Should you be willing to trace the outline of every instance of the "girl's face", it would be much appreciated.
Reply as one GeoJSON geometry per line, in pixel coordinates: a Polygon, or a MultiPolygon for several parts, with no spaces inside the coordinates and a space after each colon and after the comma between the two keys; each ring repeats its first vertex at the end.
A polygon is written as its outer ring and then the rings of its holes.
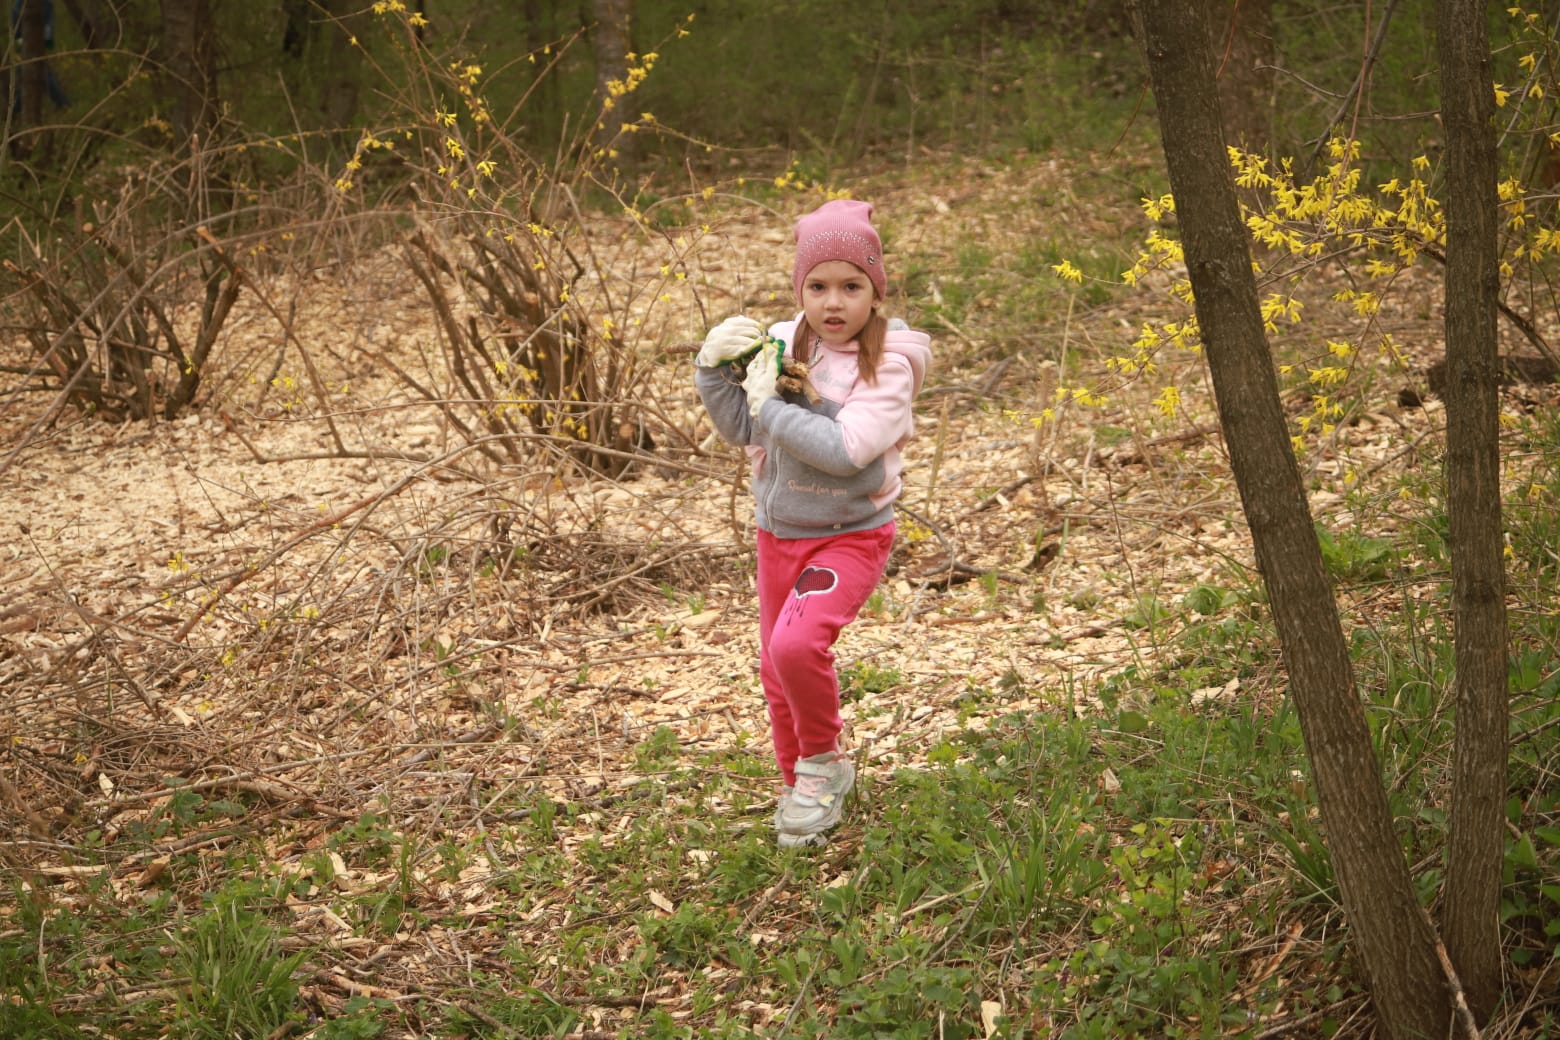
{"type": "Polygon", "coordinates": [[[848,261],[832,260],[818,264],[805,275],[802,287],[802,306],[807,322],[827,345],[841,346],[856,338],[868,321],[879,301],[872,283],[864,272],[848,261]]]}

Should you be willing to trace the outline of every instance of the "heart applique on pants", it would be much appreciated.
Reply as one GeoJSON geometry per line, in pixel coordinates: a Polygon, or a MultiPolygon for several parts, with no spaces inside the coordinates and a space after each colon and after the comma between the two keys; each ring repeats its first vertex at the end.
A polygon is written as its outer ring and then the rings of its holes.
{"type": "Polygon", "coordinates": [[[809,566],[802,571],[793,588],[794,594],[799,598],[831,592],[838,588],[839,576],[833,569],[809,566]]]}

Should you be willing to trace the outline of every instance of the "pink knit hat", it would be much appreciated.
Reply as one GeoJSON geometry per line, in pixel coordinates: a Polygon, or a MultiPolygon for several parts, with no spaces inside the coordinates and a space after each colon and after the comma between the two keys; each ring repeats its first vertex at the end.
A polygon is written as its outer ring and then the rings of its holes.
{"type": "Polygon", "coordinates": [[[871,223],[872,205],[862,201],[841,199],[827,202],[798,221],[796,227],[796,258],[793,279],[797,300],[801,299],[805,277],[817,264],[840,259],[853,264],[866,274],[881,299],[886,297],[886,276],[883,265],[881,239],[871,223]]]}

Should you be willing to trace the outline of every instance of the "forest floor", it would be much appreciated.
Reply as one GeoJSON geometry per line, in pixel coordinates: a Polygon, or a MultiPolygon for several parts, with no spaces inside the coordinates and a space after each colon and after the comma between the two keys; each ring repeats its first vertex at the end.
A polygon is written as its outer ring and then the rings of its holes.
{"type": "MultiPolygon", "coordinates": [[[[496,825],[484,812],[519,787],[612,815],[615,795],[644,782],[646,741],[670,732],[684,764],[717,751],[752,756],[749,814],[763,827],[771,804],[767,727],[757,683],[751,511],[738,452],[714,438],[694,395],[688,361],[655,348],[696,341],[705,325],[739,309],[772,321],[788,316],[789,219],[754,206],[727,214],[684,253],[690,274],[640,327],[644,394],[658,451],[617,480],[541,467],[472,465],[441,411],[418,403],[395,371],[423,370],[441,351],[418,285],[393,257],[359,265],[350,276],[273,284],[274,299],[297,301],[294,335],[320,371],[311,377],[252,295],[232,318],[208,405],[155,426],[64,415],[45,427],[27,406],[0,415],[9,460],[0,487],[0,685],[9,691],[0,805],[14,862],[65,907],[89,897],[77,879],[88,833],[123,893],[156,888],[171,855],[240,840],[219,822],[172,840],[152,834],[181,783],[261,807],[245,820],[276,862],[301,866],[368,813],[457,839],[496,825]]],[[[1119,241],[1144,221],[1125,179],[1106,202],[1076,195],[1081,169],[1033,159],[1009,165],[951,160],[911,172],[865,172],[852,192],[875,202],[889,237],[890,279],[917,272],[890,310],[920,324],[926,304],[972,281],[971,255],[1011,274],[931,322],[936,358],[918,409],[892,573],[838,646],[851,744],[866,775],[924,767],[931,750],[1001,714],[1088,712],[1102,683],[1129,666],[1153,667],[1174,641],[1178,603],[1195,588],[1253,582],[1249,542],[1197,357],[1165,357],[1156,376],[1115,386],[1101,408],[1068,405],[1037,425],[1056,385],[1094,385],[1147,321],[1175,312],[1146,289],[1085,307],[1056,279],[1054,317],[1028,325],[1006,318],[1000,295],[1054,277],[1029,244],[1119,241]],[[1182,408],[1163,416],[1154,399],[1168,381],[1182,386],[1182,408]]],[[[1336,440],[1306,457],[1318,515],[1346,529],[1350,488],[1390,488],[1398,466],[1420,464],[1442,421],[1437,400],[1405,408],[1397,396],[1440,351],[1435,271],[1379,320],[1415,357],[1410,368],[1383,365],[1336,440]]],[[[392,936],[361,948],[320,901],[296,901],[296,928],[358,967],[322,970],[314,981],[325,994],[417,992],[431,963],[457,962],[468,936],[392,936]]],[[[478,917],[502,897],[489,862],[427,884],[438,902],[478,917]]],[[[658,266],[660,245],[605,219],[597,230],[625,280],[658,266]]],[[[1277,659],[1265,677],[1209,676],[1190,700],[1277,697],[1277,659]]],[[[394,881],[396,866],[344,869],[344,891],[368,891],[394,881]]]]}
{"type": "MultiPolygon", "coordinates": [[[[429,465],[455,438],[439,409],[418,406],[383,361],[410,369],[438,352],[432,319],[406,270],[392,261],[366,265],[350,278],[287,288],[299,306],[297,332],[327,388],[320,402],[256,301],[234,318],[216,404],[158,425],[77,418],[42,429],[24,408],[0,416],[3,440],[16,452],[0,500],[0,525],[13,534],[0,557],[5,604],[0,636],[10,671],[26,673],[119,618],[158,644],[157,624],[172,625],[181,643],[219,647],[286,604],[301,580],[341,579],[318,559],[341,544],[320,536],[321,523],[369,500],[383,543],[354,566],[396,566],[427,518],[512,492],[533,517],[552,516],[560,544],[617,528],[624,547],[656,540],[688,549],[628,576],[572,573],[587,562],[555,557],[554,603],[510,603],[505,632],[488,632],[516,656],[483,682],[482,699],[520,706],[544,694],[578,723],[627,734],[668,722],[693,741],[765,729],[751,675],[757,640],[750,560],[752,525],[738,453],[718,442],[700,412],[686,359],[653,354],[650,433],[696,467],[638,465],[622,480],[509,471],[482,475],[429,465]],[[260,553],[266,568],[228,595],[254,599],[186,625],[192,603],[260,553]],[[581,610],[591,579],[617,586],[581,610]]],[[[1143,622],[1145,605],[1250,568],[1249,543],[1197,357],[1163,357],[1159,374],[1114,386],[1104,407],[1061,406],[1050,422],[1038,422],[1057,384],[1092,386],[1107,378],[1103,364],[1167,308],[1148,290],[1032,327],[977,327],[996,300],[975,299],[964,324],[934,330],[935,361],[919,407],[892,575],[839,647],[842,671],[868,666],[905,677],[888,692],[890,717],[912,716],[891,735],[860,727],[854,738],[891,764],[956,722],[951,704],[965,687],[1004,685],[1029,691],[1036,710],[1067,710],[1087,701],[1094,681],[1153,652],[1169,634],[1143,622]],[[1182,386],[1182,408],[1166,418],[1152,400],[1170,382],[1182,386]]],[[[1140,219],[1069,197],[1074,172],[1036,161],[1009,168],[967,161],[912,177],[869,175],[854,193],[873,197],[892,232],[890,263],[934,271],[918,287],[938,294],[937,270],[954,280],[969,244],[1012,257],[1069,222],[1077,242],[1096,237],[1075,225],[1140,219]]],[[[751,210],[728,217],[691,254],[697,273],[643,335],[652,345],[696,342],[704,326],[739,308],[773,321],[787,316],[789,224],[751,210]]],[[[1391,372],[1356,403],[1350,429],[1325,456],[1309,458],[1319,515],[1336,510],[1345,471],[1381,473],[1440,425],[1440,402],[1402,408],[1399,387],[1423,384],[1414,370],[1391,372]]],[[[1383,324],[1423,362],[1435,357],[1437,308],[1408,291],[1420,311],[1383,324]]],[[[235,707],[208,702],[207,691],[158,698],[177,725],[214,725],[235,707]]],[[[653,243],[616,254],[618,266],[641,270],[657,262],[653,243]]],[[[631,231],[603,225],[600,234],[630,243],[631,231]]],[[[889,309],[917,321],[914,299],[889,309]]],[[[315,611],[338,591],[311,591],[315,611]]],[[[1055,278],[1043,267],[1017,276],[1055,278]]],[[[603,766],[594,736],[587,756],[603,766]]],[[[451,629],[446,643],[475,635],[451,629]]]]}

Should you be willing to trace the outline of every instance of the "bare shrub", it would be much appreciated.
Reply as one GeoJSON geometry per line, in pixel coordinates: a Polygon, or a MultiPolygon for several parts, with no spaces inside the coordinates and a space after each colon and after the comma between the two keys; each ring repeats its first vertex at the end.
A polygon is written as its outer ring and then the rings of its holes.
{"type": "Polygon", "coordinates": [[[530,95],[503,117],[495,116],[483,94],[483,70],[455,55],[436,54],[413,32],[398,44],[405,64],[386,78],[393,129],[365,134],[336,182],[348,208],[360,200],[370,208],[382,204],[364,195],[389,183],[404,185],[381,211],[436,319],[439,348],[435,364],[395,368],[396,377],[418,398],[439,408],[449,428],[494,463],[553,465],[564,458],[589,472],[617,478],[655,446],[649,417],[662,410],[647,395],[646,364],[662,352],[648,319],[658,302],[654,279],[670,279],[679,256],[671,235],[635,208],[640,186],[621,172],[619,148],[666,131],[647,113],[609,121],[617,135],[603,141],[606,113],[618,110],[654,65],[655,53],[640,55],[569,138],[549,157],[538,157],[522,131],[530,95]],[[601,212],[630,216],[639,247],[659,253],[653,278],[624,278],[603,256],[590,222],[601,212]],[[402,190],[417,197],[409,215],[402,190]]]}
{"type": "Polygon", "coordinates": [[[497,461],[521,462],[531,453],[523,448],[526,433],[566,446],[567,453],[595,471],[618,477],[646,441],[627,398],[635,383],[636,360],[615,335],[596,334],[578,307],[569,307],[567,286],[579,277],[578,265],[567,279],[552,274],[533,236],[495,238],[479,232],[471,215],[455,214],[440,227],[425,221],[407,241],[404,256],[427,296],[436,317],[447,364],[459,393],[457,399],[440,401],[445,414],[466,436],[494,435],[482,452],[497,461]]]}
{"type": "MultiPolygon", "coordinates": [[[[306,167],[295,180],[255,191],[241,214],[205,206],[190,161],[147,165],[85,227],[32,237],[8,273],[12,339],[28,352],[6,394],[104,415],[152,419],[221,401],[226,433],[244,442],[260,466],[320,455],[371,457],[358,498],[331,511],[281,503],[240,486],[220,525],[194,526],[161,578],[129,576],[111,589],[33,588],[0,625],[26,625],[28,652],[12,655],[0,640],[0,678],[16,709],[0,743],[25,731],[28,743],[0,754],[0,775],[42,812],[37,831],[67,842],[134,816],[155,816],[172,789],[349,817],[374,804],[408,805],[453,777],[396,783],[453,744],[500,743],[531,728],[527,691],[563,681],[590,692],[580,656],[560,651],[558,635],[582,620],[663,610],[669,590],[696,590],[728,578],[740,544],[710,536],[688,501],[738,477],[700,461],[686,370],[668,371],[667,321],[657,311],[696,250],[697,236],[639,197],[612,168],[612,142],[573,141],[544,170],[483,108],[467,68],[430,55],[410,37],[422,71],[399,98],[405,125],[362,140],[344,171],[306,167]],[[267,405],[266,393],[296,363],[316,382],[314,399],[267,405]],[[427,307],[380,340],[376,330],[395,321],[374,299],[408,292],[427,307]],[[445,435],[431,444],[396,439],[397,424],[431,422],[445,435]],[[285,458],[255,431],[285,429],[285,458]]],[[[110,836],[114,856],[144,854],[147,848],[110,836]]],[[[0,788],[0,817],[20,805],[0,788]]]]}
{"type": "Polygon", "coordinates": [[[242,287],[236,269],[212,229],[211,213],[174,183],[182,163],[126,177],[114,202],[95,205],[93,221],[36,235],[17,226],[18,260],[3,261],[3,287],[10,317],[4,332],[22,337],[30,348],[30,363],[6,368],[23,379],[11,392],[59,395],[58,403],[116,419],[173,419],[193,404],[212,351],[242,287]],[[179,320],[175,309],[193,288],[199,307],[193,324],[179,320]]]}

